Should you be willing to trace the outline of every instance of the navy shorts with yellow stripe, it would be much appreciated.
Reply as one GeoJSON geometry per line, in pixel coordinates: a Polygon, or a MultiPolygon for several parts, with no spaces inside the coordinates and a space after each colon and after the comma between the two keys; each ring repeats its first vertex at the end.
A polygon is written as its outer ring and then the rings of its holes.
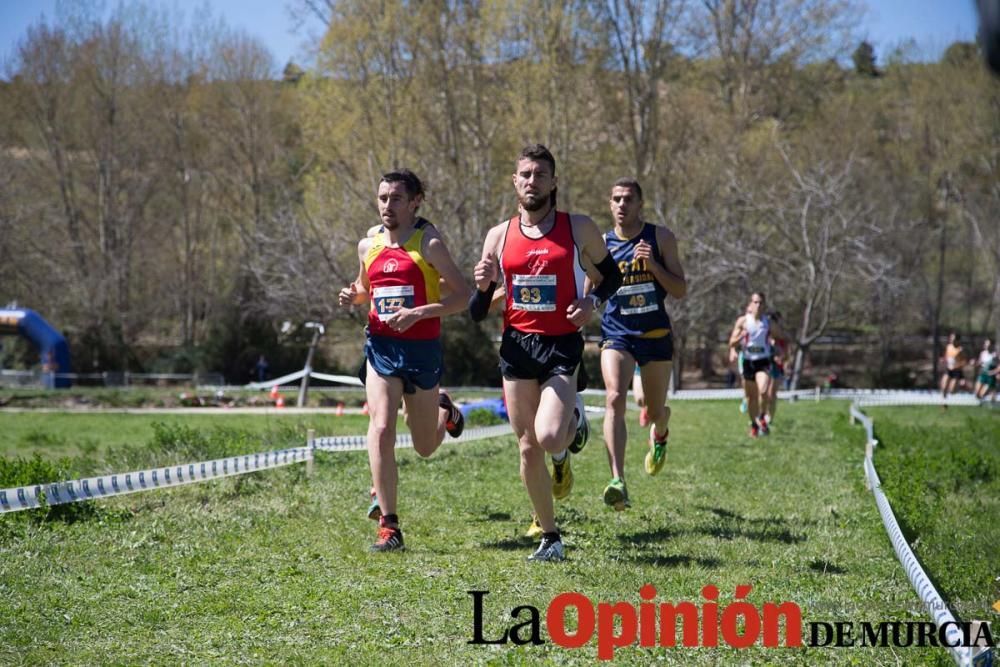
{"type": "Polygon", "coordinates": [[[424,390],[432,389],[439,384],[443,371],[443,354],[440,339],[412,340],[382,336],[374,336],[368,335],[364,350],[367,363],[363,363],[358,375],[362,383],[366,382],[367,366],[369,362],[377,374],[383,377],[397,377],[403,381],[404,393],[413,394],[417,388],[424,390]]]}
{"type": "Polygon", "coordinates": [[[603,339],[600,346],[601,350],[610,349],[628,352],[635,360],[639,368],[651,361],[672,361],[673,351],[673,344],[672,333],[668,332],[665,336],[653,338],[643,338],[636,336],[610,336],[603,339]]]}

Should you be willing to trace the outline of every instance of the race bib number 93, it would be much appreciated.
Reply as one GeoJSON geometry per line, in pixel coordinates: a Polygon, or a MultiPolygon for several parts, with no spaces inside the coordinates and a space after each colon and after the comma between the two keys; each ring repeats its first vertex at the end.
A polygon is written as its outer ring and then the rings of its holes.
{"type": "Polygon", "coordinates": [[[512,283],[512,306],[514,310],[535,311],[556,311],[556,295],[557,277],[553,275],[514,275],[512,283]]]}

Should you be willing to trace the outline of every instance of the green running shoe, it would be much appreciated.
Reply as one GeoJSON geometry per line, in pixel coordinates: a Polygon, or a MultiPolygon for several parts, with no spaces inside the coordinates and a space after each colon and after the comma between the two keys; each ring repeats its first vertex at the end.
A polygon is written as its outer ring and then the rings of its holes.
{"type": "Polygon", "coordinates": [[[612,507],[617,511],[622,511],[631,506],[626,486],[624,482],[621,478],[613,478],[604,490],[603,497],[605,504],[612,507]]]}

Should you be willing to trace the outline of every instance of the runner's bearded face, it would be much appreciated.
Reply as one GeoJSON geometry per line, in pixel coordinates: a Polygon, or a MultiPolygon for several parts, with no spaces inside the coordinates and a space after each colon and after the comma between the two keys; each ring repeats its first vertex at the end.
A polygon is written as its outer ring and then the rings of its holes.
{"type": "Polygon", "coordinates": [[[548,163],[543,161],[536,161],[529,159],[524,159],[518,162],[516,172],[514,176],[514,184],[518,200],[521,207],[530,212],[538,211],[549,205],[551,193],[556,183],[555,178],[548,163]]]}
{"type": "Polygon", "coordinates": [[[629,227],[639,220],[642,202],[633,188],[625,186],[615,186],[612,191],[610,201],[610,206],[612,217],[616,225],[623,227],[629,227]]]}
{"type": "Polygon", "coordinates": [[[419,197],[411,198],[408,193],[403,182],[395,182],[391,183],[380,182],[378,192],[378,204],[381,221],[385,228],[389,230],[395,230],[412,224],[415,219],[415,213],[420,202],[419,197]]]}

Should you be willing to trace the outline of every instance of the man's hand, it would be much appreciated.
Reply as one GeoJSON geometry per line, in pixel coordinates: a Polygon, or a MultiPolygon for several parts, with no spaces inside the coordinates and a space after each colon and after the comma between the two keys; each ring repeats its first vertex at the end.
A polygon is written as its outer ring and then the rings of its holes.
{"type": "Polygon", "coordinates": [[[414,309],[400,308],[394,312],[394,313],[384,321],[390,328],[397,332],[404,332],[412,326],[422,319],[419,313],[414,309]]]}
{"type": "Polygon", "coordinates": [[[474,269],[474,279],[477,289],[481,292],[486,291],[491,283],[498,281],[499,275],[499,264],[494,254],[491,251],[485,258],[480,260],[476,265],[474,269]]]}
{"type": "Polygon", "coordinates": [[[578,328],[584,326],[589,320],[595,309],[594,303],[592,299],[588,297],[576,299],[567,307],[567,319],[578,328]]]}
{"type": "Polygon", "coordinates": [[[642,240],[634,247],[633,254],[633,258],[636,259],[646,260],[648,262],[652,259],[653,255],[652,251],[652,247],[646,240],[642,240]]]}
{"type": "Polygon", "coordinates": [[[349,286],[342,289],[339,293],[339,305],[342,307],[356,305],[358,294],[356,283],[352,282],[349,286]]]}

